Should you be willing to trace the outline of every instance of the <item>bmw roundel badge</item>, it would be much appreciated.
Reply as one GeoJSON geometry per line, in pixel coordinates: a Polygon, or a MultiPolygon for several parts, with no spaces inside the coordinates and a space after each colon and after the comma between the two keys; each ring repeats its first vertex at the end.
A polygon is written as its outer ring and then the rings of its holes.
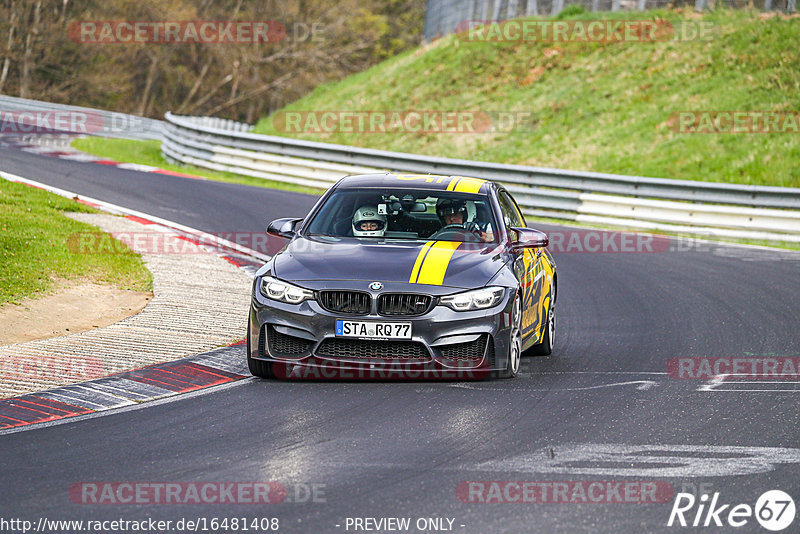
{"type": "Polygon", "coordinates": [[[384,285],[380,282],[373,282],[369,284],[369,288],[373,291],[378,291],[382,289],[384,285]]]}

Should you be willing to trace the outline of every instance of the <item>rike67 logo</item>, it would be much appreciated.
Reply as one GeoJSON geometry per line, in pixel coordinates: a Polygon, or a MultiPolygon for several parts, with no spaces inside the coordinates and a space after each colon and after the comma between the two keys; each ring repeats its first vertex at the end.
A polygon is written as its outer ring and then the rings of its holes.
{"type": "Polygon", "coordinates": [[[757,500],[754,507],[744,503],[734,505],[720,503],[720,492],[715,492],[709,500],[709,494],[702,494],[698,500],[692,493],[681,493],[677,495],[670,514],[667,526],[696,527],[721,527],[725,526],[737,528],[747,525],[754,517],[763,528],[772,531],[780,531],[789,527],[794,522],[796,511],[795,504],[791,496],[780,490],[771,490],[762,494],[757,500]]]}

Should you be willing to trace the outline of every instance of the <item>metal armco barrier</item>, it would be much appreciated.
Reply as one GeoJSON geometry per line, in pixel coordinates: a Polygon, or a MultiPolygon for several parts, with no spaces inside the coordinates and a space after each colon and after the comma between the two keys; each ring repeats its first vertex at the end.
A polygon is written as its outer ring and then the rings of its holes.
{"type": "Polygon", "coordinates": [[[162,139],[164,121],[127,114],[103,110],[47,102],[0,95],[0,117],[3,122],[2,133],[7,134],[17,132],[23,135],[30,131],[29,127],[33,127],[35,134],[44,125],[51,127],[53,132],[71,135],[92,135],[106,137],[137,139],[162,139]],[[57,119],[55,114],[61,114],[61,118],[57,119]]]}
{"type": "Polygon", "coordinates": [[[454,159],[361,148],[248,133],[241,123],[210,118],[178,116],[167,112],[162,147],[163,155],[170,160],[206,168],[318,188],[326,188],[343,176],[349,174],[392,171],[480,177],[501,182],[512,192],[526,215],[570,220],[590,224],[610,225],[724,237],[800,242],[800,189],[676,180],[575,171],[454,159]]]}

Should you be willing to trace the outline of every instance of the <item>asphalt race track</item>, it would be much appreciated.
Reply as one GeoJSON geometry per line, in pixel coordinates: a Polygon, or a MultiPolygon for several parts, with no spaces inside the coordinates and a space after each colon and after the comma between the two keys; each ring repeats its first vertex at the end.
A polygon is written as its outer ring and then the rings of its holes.
{"type": "MultiPolygon", "coordinates": [[[[443,527],[455,532],[574,532],[763,531],[754,516],[740,529],[727,524],[729,510],[741,502],[753,507],[764,491],[778,489],[800,499],[800,391],[797,380],[712,381],[708,379],[682,379],[668,372],[668,361],[675,358],[800,357],[800,255],[701,243],[672,245],[674,249],[649,253],[555,252],[559,275],[558,325],[554,357],[524,357],[520,377],[510,381],[458,382],[281,382],[250,379],[163,402],[0,436],[0,516],[30,519],[117,519],[280,518],[280,532],[354,532],[354,518],[410,518],[412,533],[419,518],[444,518],[443,527]],[[86,482],[279,482],[287,488],[286,500],[272,504],[90,504],[69,492],[74,485],[86,482]],[[496,502],[515,499],[517,486],[503,481],[591,483],[655,484],[670,491],[651,501],[620,503],[612,490],[598,502],[566,502],[551,491],[547,502],[496,502]],[[731,505],[720,515],[724,528],[667,526],[677,492],[718,495],[718,503],[731,505]],[[493,493],[489,481],[499,482],[494,488],[513,488],[490,503],[478,502],[493,493]]],[[[131,171],[1,149],[1,170],[211,232],[261,231],[272,217],[303,216],[315,200],[314,196],[131,171]]],[[[565,228],[538,226],[557,234],[565,228]]],[[[685,514],[693,522],[697,505],[685,514]]],[[[797,532],[798,518],[786,532],[797,532]]]]}

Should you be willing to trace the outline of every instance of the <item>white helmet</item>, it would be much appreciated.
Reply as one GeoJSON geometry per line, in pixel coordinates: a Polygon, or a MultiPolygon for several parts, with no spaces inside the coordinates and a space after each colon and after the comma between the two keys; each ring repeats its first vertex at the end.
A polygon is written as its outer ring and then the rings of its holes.
{"type": "Polygon", "coordinates": [[[379,213],[376,207],[370,206],[363,206],[358,209],[354,215],[352,224],[353,228],[353,235],[357,237],[383,237],[386,227],[386,216],[379,213]],[[366,226],[371,229],[362,229],[362,226],[366,226]]]}
{"type": "Polygon", "coordinates": [[[353,217],[353,235],[357,237],[383,237],[383,234],[386,230],[386,215],[379,213],[377,208],[373,206],[360,206],[353,217]]]}

